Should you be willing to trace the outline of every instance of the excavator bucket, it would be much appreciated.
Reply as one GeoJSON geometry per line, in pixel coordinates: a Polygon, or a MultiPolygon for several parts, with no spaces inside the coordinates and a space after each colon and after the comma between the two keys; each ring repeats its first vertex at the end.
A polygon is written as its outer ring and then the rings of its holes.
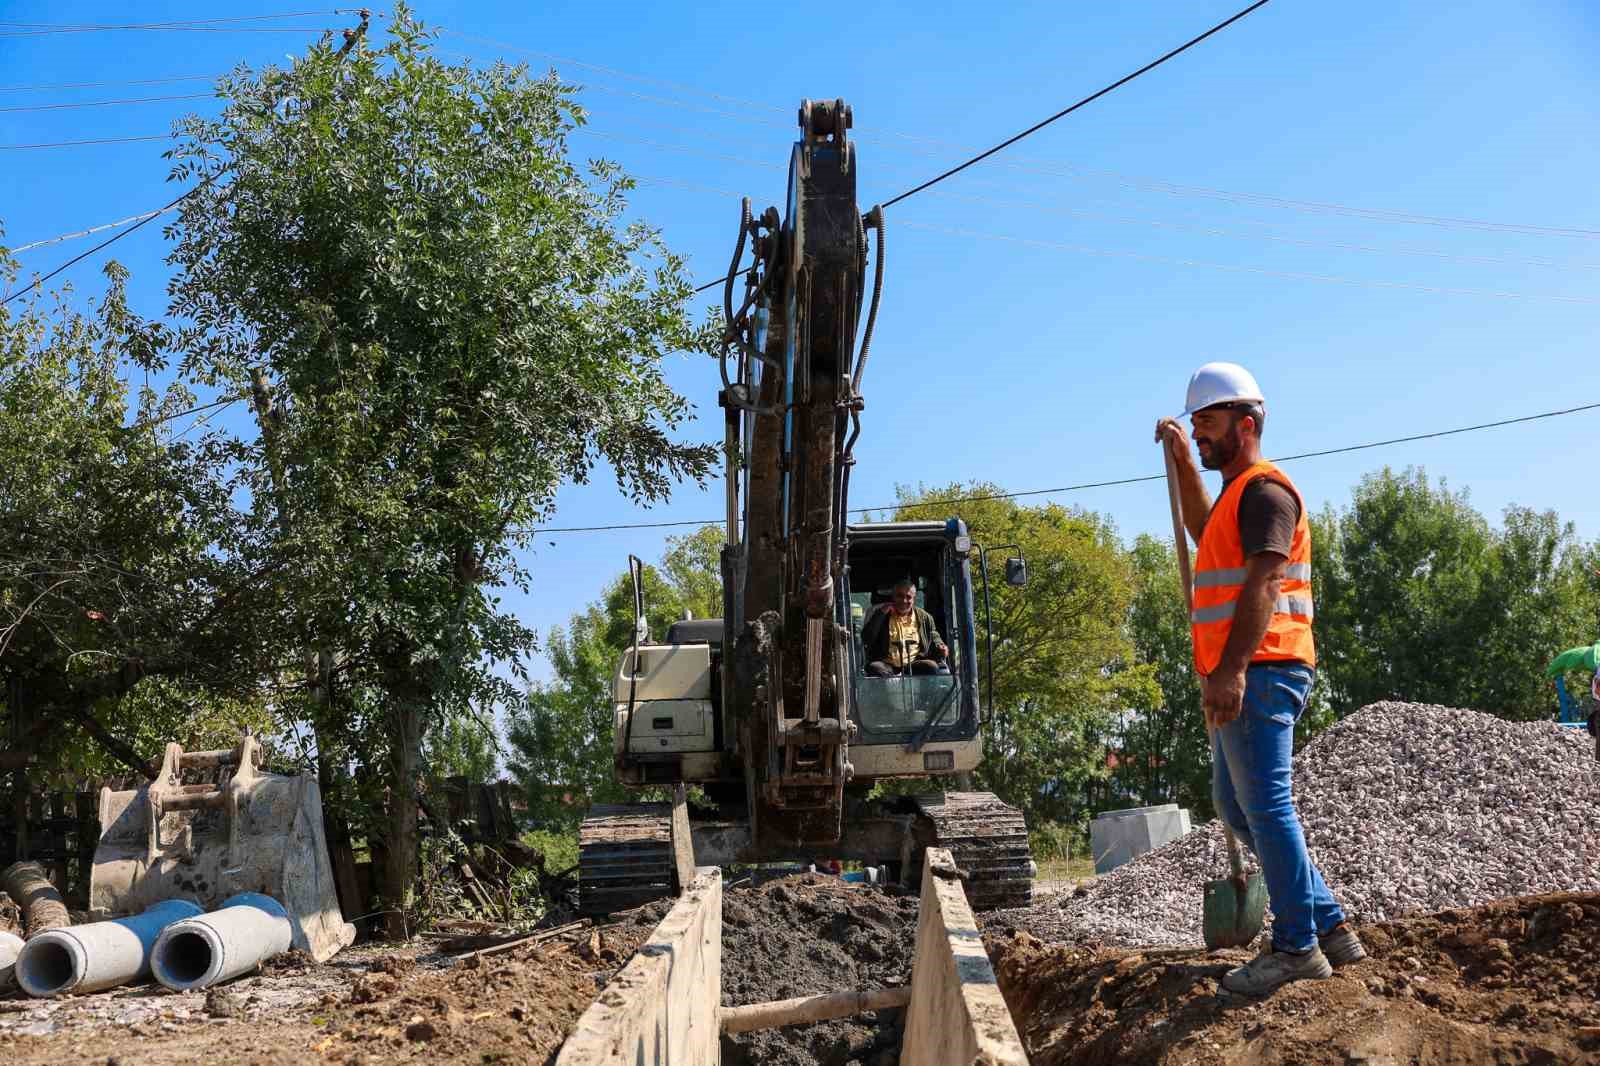
{"type": "Polygon", "coordinates": [[[90,912],[97,918],[140,912],[168,898],[193,901],[208,913],[239,892],[260,892],[284,904],[290,918],[293,946],[323,962],[354,941],[355,928],[344,921],[336,895],[317,780],[309,774],[285,775],[261,771],[260,743],[248,733],[233,750],[186,752],[176,742],[167,745],[158,777],[146,785],[125,792],[102,788],[99,807],[101,834],[90,879],[90,912]],[[183,784],[182,770],[226,769],[220,784],[183,784]]]}

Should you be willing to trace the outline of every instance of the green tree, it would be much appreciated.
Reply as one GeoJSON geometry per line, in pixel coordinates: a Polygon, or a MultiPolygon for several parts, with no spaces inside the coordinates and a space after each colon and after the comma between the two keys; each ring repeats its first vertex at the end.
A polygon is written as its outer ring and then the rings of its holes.
{"type": "Polygon", "coordinates": [[[1555,701],[1541,669],[1557,650],[1592,638],[1597,604],[1587,556],[1570,527],[1552,513],[1509,507],[1498,530],[1470,505],[1467,494],[1430,481],[1422,470],[1393,471],[1387,468],[1362,479],[1348,508],[1318,515],[1313,537],[1318,653],[1333,709],[1341,715],[1378,699],[1397,699],[1479,709],[1511,719],[1549,718],[1555,701]]]}
{"type": "MultiPolygon", "coordinates": [[[[140,767],[169,739],[211,747],[233,744],[241,725],[269,726],[262,681],[274,668],[276,606],[274,590],[260,579],[271,566],[263,528],[234,503],[238,451],[219,434],[198,430],[195,397],[183,388],[134,390],[128,375],[161,371],[172,334],[133,315],[125,303],[126,272],[114,262],[106,267],[107,289],[86,314],[73,310],[66,293],[37,293],[14,309],[0,306],[0,676],[13,738],[40,758],[43,770],[70,763],[90,772],[140,767]]],[[[14,263],[0,253],[0,277],[15,278],[14,263]]]]}
{"type": "MultiPolygon", "coordinates": [[[[984,726],[984,757],[975,776],[979,784],[1023,809],[1032,821],[1062,820],[1078,815],[1085,785],[1106,775],[1106,746],[1121,708],[1154,705],[1159,699],[1154,672],[1136,661],[1124,621],[1134,593],[1134,574],[1110,521],[1096,513],[1054,505],[1022,506],[1014,500],[993,498],[1002,490],[987,483],[902,490],[896,520],[964,519],[977,544],[1019,544],[1028,563],[1029,581],[1025,588],[1011,588],[996,575],[991,583],[994,693],[984,726]]],[[[980,635],[981,668],[987,669],[988,641],[980,635]]]]}
{"type": "Polygon", "coordinates": [[[1198,681],[1193,665],[1189,616],[1183,598],[1177,558],[1171,543],[1143,534],[1136,539],[1130,554],[1137,584],[1127,622],[1138,662],[1149,665],[1156,677],[1159,699],[1152,705],[1132,708],[1121,732],[1125,757],[1118,770],[1123,782],[1147,804],[1178,802],[1203,819],[1212,813],[1210,749],[1204,724],[1198,681]]]}
{"type": "Polygon", "coordinates": [[[566,86],[500,64],[482,71],[441,61],[428,31],[400,6],[383,47],[317,45],[287,69],[241,70],[220,81],[221,115],[181,122],[173,178],[193,183],[175,224],[171,314],[183,322],[187,372],[237,389],[253,386],[263,427],[254,493],[273,508],[281,542],[304,563],[292,574],[299,639],[322,663],[307,682],[336,726],[363,712],[374,718],[344,735],[357,747],[379,745],[388,789],[388,887],[397,895],[416,869],[416,781],[429,728],[471,709],[515,705],[522,696],[518,675],[534,635],[500,607],[496,588],[529,583],[517,555],[533,525],[550,515],[557,487],[608,463],[621,490],[635,500],[659,500],[679,477],[701,477],[715,452],[673,439],[689,408],[660,375],[663,355],[702,343],[685,312],[691,285],[651,229],[621,223],[630,182],[612,165],[597,162],[587,172],[568,161],[567,134],[583,119],[566,86]]]}

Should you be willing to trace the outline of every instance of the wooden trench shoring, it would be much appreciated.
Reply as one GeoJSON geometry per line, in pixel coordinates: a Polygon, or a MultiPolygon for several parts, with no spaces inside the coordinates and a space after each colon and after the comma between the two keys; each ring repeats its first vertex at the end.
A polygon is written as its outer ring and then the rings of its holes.
{"type": "Polygon", "coordinates": [[[1028,1060],[1015,1024],[1005,1005],[949,851],[930,847],[925,854],[912,980],[909,987],[846,991],[738,1007],[721,1007],[721,876],[717,868],[700,868],[689,887],[646,942],[583,1015],[556,1060],[556,1066],[719,1066],[721,1034],[841,1018],[870,1010],[905,1007],[900,1066],[947,1066],[952,1063],[980,1063],[984,1066],[1026,1066],[1028,1060]]]}

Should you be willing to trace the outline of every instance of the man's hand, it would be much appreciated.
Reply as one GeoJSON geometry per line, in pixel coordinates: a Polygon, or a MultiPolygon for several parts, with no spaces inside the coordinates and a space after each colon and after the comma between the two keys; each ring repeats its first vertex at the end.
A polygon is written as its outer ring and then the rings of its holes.
{"type": "Polygon", "coordinates": [[[874,613],[885,613],[893,610],[894,608],[892,601],[885,601],[881,603],[874,609],[874,613]]]}
{"type": "Polygon", "coordinates": [[[1209,675],[1201,677],[1203,706],[1207,724],[1214,728],[1220,728],[1238,718],[1241,713],[1246,684],[1245,670],[1241,669],[1236,671],[1225,668],[1220,668],[1209,675]]]}

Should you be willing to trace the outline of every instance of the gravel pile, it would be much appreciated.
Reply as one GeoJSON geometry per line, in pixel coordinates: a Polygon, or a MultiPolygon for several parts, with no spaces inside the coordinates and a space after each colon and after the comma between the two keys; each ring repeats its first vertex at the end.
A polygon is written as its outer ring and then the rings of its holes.
{"type": "MultiPolygon", "coordinates": [[[[1382,701],[1361,709],[1318,736],[1293,760],[1296,797],[1311,854],[1349,915],[1360,920],[1381,921],[1412,913],[1475,905],[1506,896],[1565,890],[1600,891],[1600,774],[1588,734],[1549,723],[1510,723],[1476,711],[1382,701]]],[[[984,923],[989,929],[1018,928],[1052,940],[1094,939],[1133,946],[1200,944],[1201,885],[1227,869],[1220,825],[1214,821],[1095,880],[1089,888],[1027,909],[993,912],[984,923]]]]}

